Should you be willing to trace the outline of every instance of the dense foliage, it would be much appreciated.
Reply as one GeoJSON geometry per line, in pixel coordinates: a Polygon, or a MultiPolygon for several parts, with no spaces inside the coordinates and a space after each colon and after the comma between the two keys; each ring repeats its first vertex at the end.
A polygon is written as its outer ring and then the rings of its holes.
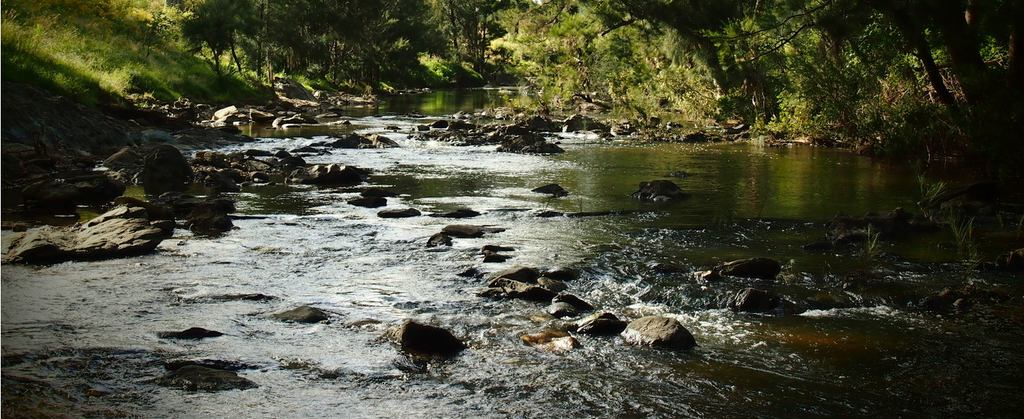
{"type": "Polygon", "coordinates": [[[407,87],[474,86],[489,82],[530,84],[539,92],[537,106],[568,110],[585,105],[611,105],[614,111],[643,119],[654,117],[748,123],[773,136],[844,142],[884,155],[969,158],[1008,168],[1024,154],[1021,141],[1024,64],[1020,58],[1024,0],[613,0],[176,0],[171,8],[158,0],[10,0],[3,3],[3,79],[34,82],[88,102],[139,96],[170,100],[183,95],[202,100],[257,97],[275,76],[287,75],[316,88],[364,91],[407,87]]]}

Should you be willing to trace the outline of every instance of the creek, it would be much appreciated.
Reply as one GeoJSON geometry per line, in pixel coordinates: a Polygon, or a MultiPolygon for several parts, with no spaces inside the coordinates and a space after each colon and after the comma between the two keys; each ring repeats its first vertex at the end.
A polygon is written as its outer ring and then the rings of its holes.
{"type": "MultiPolygon", "coordinates": [[[[364,187],[330,188],[282,184],[247,187],[237,194],[237,228],[219,237],[202,237],[181,228],[153,254],[134,258],[33,267],[5,265],[2,270],[3,383],[28,391],[4,394],[5,417],[13,397],[45,416],[94,417],[495,417],[933,417],[943,415],[1016,416],[1024,406],[1020,379],[1024,371],[1020,275],[964,268],[948,230],[883,242],[876,258],[854,252],[808,252],[801,246],[824,238],[824,223],[840,211],[856,215],[901,207],[916,213],[922,190],[915,171],[837,150],[815,147],[760,147],[747,144],[644,143],[572,133],[557,136],[566,153],[544,156],[497,153],[494,146],[459,147],[410,138],[415,127],[460,111],[472,112],[503,104],[510,91],[443,91],[393,98],[378,109],[356,109],[346,116],[353,124],[283,130],[251,129],[256,141],[221,150],[291,150],[347,132],[384,133],[402,146],[394,149],[334,150],[329,154],[303,156],[310,163],[342,163],[372,170],[368,184],[403,194],[388,200],[388,209],[412,207],[429,214],[470,207],[483,215],[461,221],[426,216],[382,220],[374,210],[347,204],[364,187]],[[555,325],[538,302],[478,298],[487,281],[459,274],[472,268],[489,272],[517,266],[577,268],[582,277],[568,283],[570,292],[626,320],[653,314],[677,317],[697,339],[694,351],[668,351],[627,345],[620,337],[579,336],[582,348],[554,353],[524,345],[519,337],[555,325]],[[260,385],[256,389],[192,393],[154,385],[167,359],[217,359],[245,365],[238,373],[260,385]],[[379,337],[406,318],[447,328],[471,347],[450,360],[417,365],[379,337]],[[1016,299],[962,310],[929,311],[916,307],[919,300],[947,288],[961,289],[970,282],[1002,290],[1016,299]],[[750,285],[772,290],[803,308],[802,314],[780,316],[733,312],[727,308],[726,297],[750,285]],[[777,281],[740,279],[700,282],[697,272],[731,260],[762,256],[784,262],[777,281]],[[679,170],[691,176],[671,179],[693,196],[676,203],[644,203],[628,197],[642,180],[663,179],[679,170]],[[425,240],[447,224],[502,226],[507,231],[470,239],[456,239],[452,247],[426,248],[425,240]],[[268,315],[306,304],[329,311],[332,322],[310,325],[278,322],[268,315]],[[223,332],[224,336],[196,341],[161,340],[156,333],[196,326],[223,332]],[[514,247],[506,263],[483,263],[479,249],[486,244],[514,247]],[[575,218],[535,216],[540,211],[619,211],[623,214],[575,218]],[[529,190],[556,182],[571,193],[556,199],[529,190]],[[275,298],[258,302],[225,296],[258,293],[275,298]]],[[[1005,227],[978,231],[978,248],[988,259],[1023,244],[1015,219],[1005,227]]]]}

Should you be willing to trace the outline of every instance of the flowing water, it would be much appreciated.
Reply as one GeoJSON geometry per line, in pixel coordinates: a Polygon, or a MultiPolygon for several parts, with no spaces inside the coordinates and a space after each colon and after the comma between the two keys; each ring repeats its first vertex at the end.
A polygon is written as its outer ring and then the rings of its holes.
{"type": "MultiPolygon", "coordinates": [[[[882,243],[880,256],[871,259],[854,252],[807,252],[800,246],[824,238],[823,223],[840,211],[852,214],[903,207],[914,212],[922,192],[915,172],[840,151],[811,147],[775,148],[726,144],[648,144],[578,135],[559,136],[566,153],[549,156],[496,153],[493,146],[459,147],[409,138],[414,127],[451,113],[498,106],[514,91],[443,92],[393,99],[379,109],[352,110],[352,125],[250,132],[258,141],[220,151],[295,149],[344,132],[384,133],[401,144],[397,149],[345,150],[305,157],[308,162],[351,164],[374,171],[367,183],[403,194],[389,200],[388,208],[414,207],[428,214],[468,207],[484,214],[467,220],[436,218],[380,219],[376,210],[346,204],[361,188],[326,188],[291,185],[254,186],[237,193],[237,229],[214,239],[179,230],[153,254],[136,258],[35,267],[3,266],[2,274],[4,414],[81,417],[579,417],[932,417],[942,415],[1014,416],[1020,413],[1024,346],[1021,277],[964,267],[947,231],[882,243]],[[570,292],[627,320],[654,313],[677,318],[695,335],[698,348],[679,352],[629,346],[618,337],[579,336],[581,349],[555,353],[524,345],[519,336],[556,325],[536,302],[477,298],[487,281],[458,274],[473,268],[489,273],[516,265],[578,268],[582,277],[568,283],[570,292]],[[259,388],[218,392],[191,392],[154,385],[166,360],[229,360],[259,388]],[[411,361],[380,335],[406,318],[448,328],[471,347],[448,361],[422,364],[411,361]],[[969,282],[1004,291],[1015,299],[962,310],[926,311],[915,303],[945,288],[962,288],[969,282]],[[697,272],[726,261],[753,256],[773,257],[786,265],[777,282],[740,279],[700,282],[697,272]],[[781,317],[729,311],[725,298],[749,286],[771,289],[806,311],[781,317]],[[680,169],[692,176],[673,179],[693,197],[674,203],[642,203],[628,197],[642,180],[662,179],[680,169]],[[452,248],[426,248],[426,238],[455,222],[506,228],[477,239],[456,239],[452,248]],[[271,319],[270,314],[306,304],[332,312],[330,324],[288,324],[271,319]],[[226,336],[196,341],[161,340],[156,333],[191,327],[218,330],[226,336]],[[506,263],[483,263],[479,250],[485,244],[515,247],[506,263]],[[617,215],[572,218],[535,216],[541,211],[622,211],[617,215]],[[553,182],[570,191],[568,197],[554,199],[529,190],[553,182]],[[276,298],[254,302],[229,296],[259,293],[276,298]]],[[[986,258],[1021,245],[1020,225],[1011,220],[978,231],[977,244],[986,258]]]]}

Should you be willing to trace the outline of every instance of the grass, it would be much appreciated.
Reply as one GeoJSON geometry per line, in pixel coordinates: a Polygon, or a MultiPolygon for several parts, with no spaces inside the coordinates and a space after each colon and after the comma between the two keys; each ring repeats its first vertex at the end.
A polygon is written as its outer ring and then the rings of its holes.
{"type": "Polygon", "coordinates": [[[864,242],[864,249],[862,255],[861,255],[863,263],[866,265],[880,256],[882,252],[880,239],[881,233],[880,231],[873,231],[871,224],[869,222],[866,232],[867,237],[864,242]]]}
{"type": "Polygon", "coordinates": [[[71,98],[88,106],[114,101],[125,102],[152,99],[169,102],[184,96],[197,101],[218,102],[256,99],[263,94],[238,76],[218,77],[204,62],[186,49],[173,29],[176,25],[156,25],[154,16],[172,20],[177,12],[164,9],[161,2],[118,0],[111,1],[91,0],[8,0],[3,3],[2,34],[2,76],[5,81],[34,84],[71,98]]]}
{"type": "Polygon", "coordinates": [[[973,235],[974,225],[974,218],[966,218],[955,216],[951,216],[949,221],[954,237],[954,241],[957,247],[958,254],[962,261],[965,273],[972,271],[980,265],[982,258],[977,242],[973,235]]]}

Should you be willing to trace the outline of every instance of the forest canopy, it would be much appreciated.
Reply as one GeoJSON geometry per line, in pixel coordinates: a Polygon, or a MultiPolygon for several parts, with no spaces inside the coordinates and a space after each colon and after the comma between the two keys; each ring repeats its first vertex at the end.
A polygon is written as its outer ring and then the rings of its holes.
{"type": "Polygon", "coordinates": [[[519,84],[535,89],[538,107],[570,111],[582,102],[610,105],[613,112],[642,121],[655,117],[751,124],[766,135],[841,142],[883,155],[970,159],[1008,168],[1023,151],[1020,140],[1024,78],[1021,50],[1024,0],[542,0],[190,0],[165,2],[157,0],[10,0],[3,3],[3,79],[34,82],[89,102],[147,96],[169,101],[185,95],[202,101],[260,97],[274,77],[287,76],[319,89],[381,92],[399,88],[519,84]]]}

